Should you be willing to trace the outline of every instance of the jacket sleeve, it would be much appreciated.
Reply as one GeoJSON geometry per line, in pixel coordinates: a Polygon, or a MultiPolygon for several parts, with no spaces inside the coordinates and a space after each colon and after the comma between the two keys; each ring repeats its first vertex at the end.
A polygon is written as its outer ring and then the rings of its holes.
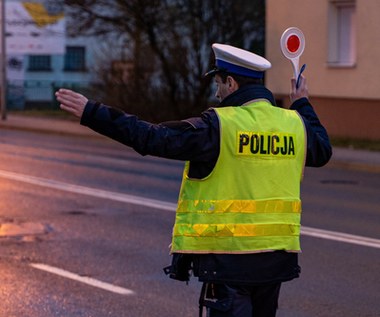
{"type": "Polygon", "coordinates": [[[312,106],[307,98],[302,98],[295,101],[289,109],[296,110],[300,114],[303,119],[305,125],[307,136],[307,147],[306,166],[315,167],[320,167],[326,164],[330,159],[332,155],[332,149],[326,129],[324,128],[319,119],[312,106]]]}
{"type": "Polygon", "coordinates": [[[155,124],[140,120],[137,116],[129,114],[115,108],[93,101],[88,101],[81,119],[81,124],[87,126],[97,132],[132,148],[141,155],[150,155],[179,160],[200,161],[206,161],[215,156],[214,142],[213,140],[218,134],[212,133],[213,127],[211,124],[210,111],[206,111],[199,117],[181,121],[174,121],[155,124]]]}

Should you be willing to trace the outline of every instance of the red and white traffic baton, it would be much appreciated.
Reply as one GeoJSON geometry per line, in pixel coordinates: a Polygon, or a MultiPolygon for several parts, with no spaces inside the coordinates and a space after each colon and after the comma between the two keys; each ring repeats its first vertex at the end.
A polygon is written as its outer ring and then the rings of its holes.
{"type": "Polygon", "coordinates": [[[284,56],[290,60],[293,66],[294,78],[296,78],[296,88],[300,87],[299,86],[300,77],[302,73],[306,68],[306,64],[303,65],[299,72],[299,59],[303,52],[305,47],[305,38],[301,30],[295,27],[290,27],[284,31],[281,37],[280,42],[281,50],[284,56]]]}

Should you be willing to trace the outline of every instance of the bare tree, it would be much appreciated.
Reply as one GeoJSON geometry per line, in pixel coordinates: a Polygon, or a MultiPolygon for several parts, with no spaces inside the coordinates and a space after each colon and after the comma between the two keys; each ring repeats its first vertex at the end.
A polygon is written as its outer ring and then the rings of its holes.
{"type": "Polygon", "coordinates": [[[265,0],[115,0],[66,0],[66,4],[69,8],[69,14],[73,20],[70,31],[71,35],[108,36],[112,34],[124,40],[126,50],[125,59],[133,65],[129,73],[127,82],[118,81],[123,93],[123,99],[118,106],[129,105],[125,108],[155,120],[171,119],[196,114],[207,107],[210,95],[210,79],[203,79],[202,75],[213,65],[213,55],[210,45],[215,42],[226,43],[255,51],[260,54],[264,54],[264,32],[265,0]]]}

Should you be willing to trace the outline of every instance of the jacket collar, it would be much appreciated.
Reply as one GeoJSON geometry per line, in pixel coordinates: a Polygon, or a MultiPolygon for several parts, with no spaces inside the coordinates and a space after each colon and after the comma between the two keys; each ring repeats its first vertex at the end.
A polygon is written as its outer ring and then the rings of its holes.
{"type": "Polygon", "coordinates": [[[230,106],[240,106],[252,100],[257,99],[267,99],[272,105],[276,106],[275,98],[271,92],[267,88],[262,85],[249,84],[242,87],[225,98],[220,104],[221,107],[230,106]]]}

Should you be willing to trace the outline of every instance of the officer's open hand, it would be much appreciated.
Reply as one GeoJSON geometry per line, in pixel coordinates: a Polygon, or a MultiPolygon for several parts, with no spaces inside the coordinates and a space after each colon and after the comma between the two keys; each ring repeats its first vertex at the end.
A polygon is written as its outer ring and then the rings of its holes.
{"type": "Polygon", "coordinates": [[[291,88],[290,99],[292,103],[297,100],[304,97],[308,98],[308,91],[306,78],[302,75],[301,74],[298,90],[296,87],[296,79],[294,78],[291,79],[291,88]]]}
{"type": "Polygon", "coordinates": [[[60,108],[70,113],[79,118],[81,118],[85,107],[88,101],[88,99],[84,96],[71,90],[60,88],[55,94],[57,99],[60,103],[60,108]]]}

